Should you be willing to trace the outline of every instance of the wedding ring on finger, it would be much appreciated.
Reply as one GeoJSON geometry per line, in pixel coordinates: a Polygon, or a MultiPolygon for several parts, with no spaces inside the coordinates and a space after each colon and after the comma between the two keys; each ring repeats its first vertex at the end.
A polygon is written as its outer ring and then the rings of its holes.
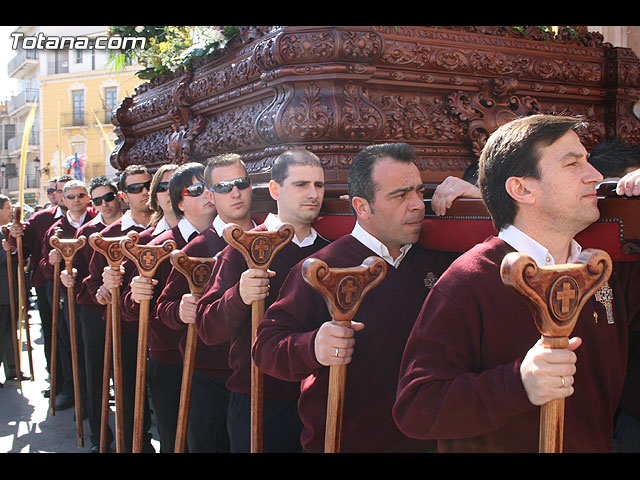
{"type": "Polygon", "coordinates": [[[335,350],[335,356],[338,357],[339,357],[339,348],[336,347],[335,350]]]}
{"type": "Polygon", "coordinates": [[[565,382],[564,377],[561,377],[562,387],[563,389],[565,386],[565,382]]]}

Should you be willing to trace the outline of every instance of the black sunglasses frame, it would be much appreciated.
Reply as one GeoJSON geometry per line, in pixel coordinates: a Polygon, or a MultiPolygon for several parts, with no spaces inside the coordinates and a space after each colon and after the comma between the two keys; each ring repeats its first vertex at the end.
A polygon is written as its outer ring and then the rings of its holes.
{"type": "Polygon", "coordinates": [[[114,192],[109,192],[99,197],[96,197],[92,198],[93,203],[97,206],[101,206],[103,202],[112,202],[117,196],[118,195],[114,192]]]}
{"type": "Polygon", "coordinates": [[[249,187],[251,183],[250,177],[246,176],[220,182],[218,182],[208,189],[213,192],[223,194],[230,193],[235,185],[239,190],[243,190],[249,187]]]}
{"type": "Polygon", "coordinates": [[[204,182],[198,182],[188,187],[181,193],[181,197],[189,196],[190,197],[197,197],[201,196],[204,192],[206,188],[204,182]]]}
{"type": "Polygon", "coordinates": [[[147,192],[150,188],[151,184],[151,180],[150,180],[146,182],[137,183],[133,183],[126,186],[124,190],[127,193],[137,194],[142,192],[143,188],[147,188],[147,192]]]}

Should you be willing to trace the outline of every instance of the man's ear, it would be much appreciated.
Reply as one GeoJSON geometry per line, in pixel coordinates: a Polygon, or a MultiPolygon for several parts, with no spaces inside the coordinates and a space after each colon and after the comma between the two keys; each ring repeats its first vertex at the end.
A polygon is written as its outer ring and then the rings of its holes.
{"type": "Polygon", "coordinates": [[[362,197],[354,196],[351,203],[354,210],[358,218],[368,219],[370,214],[372,210],[370,205],[368,201],[362,197]]]}
{"type": "Polygon", "coordinates": [[[276,201],[280,200],[279,199],[279,189],[280,185],[275,181],[274,180],[270,180],[268,185],[270,196],[276,201]]]}
{"type": "Polygon", "coordinates": [[[535,196],[530,186],[529,178],[521,177],[509,177],[505,183],[505,188],[507,192],[517,203],[526,204],[533,204],[535,201],[535,196]]]}

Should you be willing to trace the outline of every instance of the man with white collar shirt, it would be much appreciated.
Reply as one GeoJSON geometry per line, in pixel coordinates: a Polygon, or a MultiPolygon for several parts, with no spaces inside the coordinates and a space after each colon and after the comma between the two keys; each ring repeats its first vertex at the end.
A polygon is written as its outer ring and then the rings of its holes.
{"type": "MultiPolygon", "coordinates": [[[[40,262],[42,254],[42,242],[47,230],[54,222],[65,214],[66,208],[63,201],[62,191],[65,183],[74,179],[69,175],[64,175],[50,180],[48,191],[48,195],[52,195],[52,204],[48,207],[32,214],[27,221],[22,223],[15,221],[11,224],[9,244],[16,247],[16,236],[22,236],[23,255],[25,259],[30,258],[30,285],[35,289],[38,300],[38,309],[41,320],[42,332],[44,339],[44,349],[47,371],[50,372],[52,308],[51,307],[52,283],[48,284],[40,267],[40,262]]],[[[63,379],[62,375],[58,375],[57,379],[56,392],[60,389],[63,379]]],[[[61,371],[58,357],[58,365],[57,372],[61,371]]],[[[48,397],[49,388],[43,392],[48,397]]]]}
{"type": "MultiPolygon", "coordinates": [[[[267,273],[257,269],[248,269],[243,255],[232,246],[226,247],[218,256],[208,289],[198,303],[196,324],[200,338],[206,345],[218,345],[230,342],[229,361],[232,373],[227,382],[230,396],[227,422],[232,452],[250,452],[251,306],[254,300],[264,299],[266,307],[276,300],[281,285],[292,266],[329,243],[310,226],[319,213],[324,196],[324,169],[317,156],[307,150],[295,150],[283,153],[274,161],[269,188],[271,196],[277,203],[278,215],[271,214],[254,231],[275,230],[283,223],[290,223],[295,229],[294,239],[276,254],[267,273]]],[[[281,381],[265,374],[264,378],[264,452],[301,452],[299,436],[301,425],[296,406],[298,401],[300,386],[298,381],[281,381]]]]}
{"type": "MultiPolygon", "coordinates": [[[[104,237],[121,237],[132,231],[140,233],[149,227],[153,212],[149,206],[149,201],[152,177],[145,166],[133,165],[126,168],[122,173],[118,181],[119,198],[127,204],[129,208],[117,219],[99,232],[104,237]]],[[[124,452],[132,452],[133,422],[135,387],[135,376],[137,344],[137,325],[130,325],[121,321],[122,381],[122,394],[124,433],[124,452]]],[[[109,287],[103,284],[103,272],[111,270],[104,255],[100,252],[94,250],[89,261],[89,275],[83,279],[81,288],[83,300],[92,301],[102,312],[102,319],[106,321],[106,309],[110,299],[109,287]]],[[[143,451],[152,451],[150,440],[151,418],[147,403],[145,410],[145,440],[143,444],[143,451]]]]}
{"type": "Polygon", "coordinates": [[[368,257],[378,255],[389,264],[385,278],[363,300],[350,328],[333,323],[323,297],[303,280],[301,271],[302,262],[297,263],[291,270],[280,290],[278,300],[268,308],[258,330],[252,354],[260,370],[281,380],[301,382],[299,413],[304,426],[301,436],[302,444],[306,452],[323,452],[330,365],[349,365],[343,407],[342,452],[424,452],[433,448],[432,442],[417,441],[404,436],[394,424],[391,412],[396,390],[398,371],[406,339],[430,287],[427,279],[441,274],[451,261],[451,255],[427,250],[415,244],[419,237],[424,216],[423,184],[410,147],[403,143],[374,145],[365,148],[354,158],[348,177],[349,195],[357,223],[350,235],[344,235],[312,256],[326,262],[331,269],[358,266],[368,257]]]}
{"type": "MultiPolygon", "coordinates": [[[[220,453],[229,452],[229,437],[227,431],[227,413],[229,393],[225,385],[230,373],[228,362],[229,344],[225,342],[219,345],[209,346],[198,339],[192,385],[186,443],[190,453],[220,453]]],[[[222,235],[225,227],[231,222],[248,231],[256,226],[251,217],[251,184],[244,163],[238,154],[225,154],[209,160],[205,171],[206,193],[218,211],[212,225],[181,249],[187,256],[209,258],[214,257],[228,245],[222,235]]],[[[194,323],[198,298],[190,294],[187,279],[177,269],[173,269],[157,302],[156,312],[159,320],[170,328],[183,332],[180,346],[183,356],[187,323],[194,323]]]]}
{"type": "Polygon", "coordinates": [[[640,262],[615,262],[612,275],[601,290],[614,296],[609,308],[597,293],[584,304],[567,348],[550,349],[543,346],[526,299],[503,284],[499,271],[503,258],[509,253],[517,250],[532,257],[541,266],[574,262],[582,249],[573,238],[599,218],[596,186],[603,176],[590,164],[579,136],[583,124],[579,119],[547,115],[534,115],[508,122],[490,136],[479,162],[479,185],[498,234],[480,243],[456,260],[433,288],[418,317],[407,344],[400,373],[394,416],[400,429],[412,438],[437,439],[440,452],[537,452],[540,424],[540,406],[554,399],[565,398],[564,452],[607,452],[611,450],[615,412],[625,380],[629,331],[637,328],[640,305],[640,262]]]}
{"type": "MultiPolygon", "coordinates": [[[[182,374],[182,356],[180,350],[180,341],[184,332],[169,327],[159,320],[156,312],[157,300],[173,267],[167,258],[157,267],[153,280],[136,274],[132,279],[129,287],[123,290],[121,305],[121,314],[124,321],[137,323],[140,311],[139,304],[142,300],[149,300],[152,307],[149,316],[149,352],[147,377],[150,395],[160,439],[161,453],[173,452],[175,440],[182,374]]],[[[216,209],[206,192],[204,180],[204,164],[193,162],[181,166],[173,172],[169,186],[169,193],[174,214],[179,220],[176,226],[155,237],[145,244],[158,246],[168,240],[175,241],[178,249],[184,248],[191,240],[210,227],[216,214],[216,209]]]]}
{"type": "MultiPolygon", "coordinates": [[[[89,265],[94,251],[88,241],[74,256],[74,268],[71,276],[65,269],[61,271],[61,281],[64,286],[74,288],[76,295],[77,316],[82,326],[82,332],[87,389],[87,413],[90,429],[91,452],[95,453],[99,452],[99,446],[101,419],[102,391],[105,336],[105,322],[103,318],[105,306],[97,303],[95,297],[88,292],[87,285],[83,280],[89,276],[89,265]]],[[[88,240],[93,233],[99,232],[122,217],[122,211],[117,188],[114,182],[105,176],[99,176],[92,179],[89,185],[89,193],[92,201],[98,213],[92,220],[77,229],[75,237],[83,236],[88,240]]],[[[110,429],[107,437],[109,445],[114,437],[110,429]]]]}
{"type": "MultiPolygon", "coordinates": [[[[40,261],[40,266],[48,282],[53,285],[54,264],[64,262],[59,252],[50,245],[50,238],[54,235],[67,239],[74,238],[77,230],[83,225],[93,219],[97,213],[94,208],[89,209],[90,197],[86,185],[78,180],[70,180],[63,185],[63,200],[66,207],[66,213],[49,228],[44,236],[42,257],[40,261]]],[[[71,346],[69,334],[67,290],[61,287],[60,295],[65,301],[58,323],[58,353],[62,367],[61,372],[64,379],[60,390],[56,397],[55,405],[57,410],[63,410],[73,405],[73,384],[71,354],[71,346]]],[[[84,366],[82,342],[82,329],[80,323],[76,330],[78,347],[80,379],[81,383],[80,387],[84,405],[86,390],[86,384],[84,376],[84,366]]],[[[61,270],[65,268],[63,264],[61,270]]]]}

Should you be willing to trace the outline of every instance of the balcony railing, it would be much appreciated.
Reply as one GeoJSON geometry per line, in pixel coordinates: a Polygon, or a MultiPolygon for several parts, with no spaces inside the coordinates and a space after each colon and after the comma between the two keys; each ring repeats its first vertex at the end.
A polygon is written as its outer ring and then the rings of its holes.
{"type": "Polygon", "coordinates": [[[69,73],[69,61],[67,60],[48,62],[48,67],[47,71],[48,75],[65,73],[69,73]]]}
{"type": "MultiPolygon", "coordinates": [[[[25,188],[40,188],[40,174],[25,174],[25,188]]],[[[20,180],[19,175],[18,177],[8,178],[1,179],[4,183],[3,186],[6,185],[5,189],[6,188],[11,191],[15,191],[19,190],[20,186],[19,184],[20,180]]]]}
{"type": "MultiPolygon", "coordinates": [[[[97,126],[96,120],[92,111],[79,111],[77,112],[61,114],[61,119],[60,123],[61,127],[84,127],[97,126]]],[[[94,112],[102,125],[111,125],[112,121],[111,116],[113,111],[109,110],[100,110],[94,112]]]]}
{"type": "Polygon", "coordinates": [[[8,102],[8,113],[10,114],[15,111],[26,105],[34,102],[38,100],[38,89],[27,89],[12,97],[8,102]]]}
{"type": "Polygon", "coordinates": [[[28,60],[38,60],[38,50],[32,49],[34,50],[20,50],[9,62],[7,68],[7,72],[10,76],[14,73],[28,60]]]}
{"type": "MultiPolygon", "coordinates": [[[[7,150],[11,153],[12,152],[19,151],[22,147],[22,142],[23,132],[19,132],[16,136],[7,141],[8,146],[7,150]]],[[[28,146],[39,146],[39,132],[36,130],[31,130],[28,140],[28,146]]]]}

